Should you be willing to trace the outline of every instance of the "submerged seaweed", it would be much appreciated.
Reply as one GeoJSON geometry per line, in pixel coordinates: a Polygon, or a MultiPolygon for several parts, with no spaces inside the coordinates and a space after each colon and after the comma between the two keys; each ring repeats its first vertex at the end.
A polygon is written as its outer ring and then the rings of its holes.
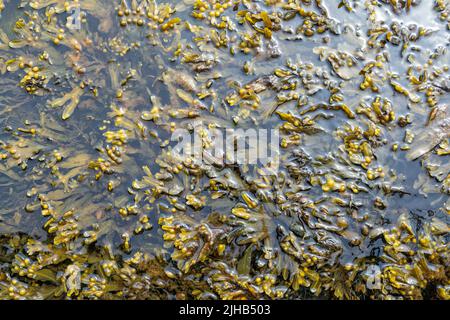
{"type": "Polygon", "coordinates": [[[154,0],[0,1],[0,193],[0,299],[302,299],[316,296],[332,299],[450,299],[449,254],[450,175],[449,60],[450,1],[322,0],[154,0]],[[209,129],[256,128],[278,129],[280,137],[279,167],[243,165],[237,162],[221,163],[211,154],[209,129]],[[200,133],[206,161],[198,163],[193,157],[174,155],[172,135],[178,128],[200,133]]]}

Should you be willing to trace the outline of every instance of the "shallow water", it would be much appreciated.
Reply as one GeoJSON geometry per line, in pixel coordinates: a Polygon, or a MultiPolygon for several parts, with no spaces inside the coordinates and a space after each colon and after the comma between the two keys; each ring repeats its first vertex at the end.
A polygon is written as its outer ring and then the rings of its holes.
{"type": "Polygon", "coordinates": [[[448,260],[449,171],[435,175],[429,164],[444,168],[449,159],[449,133],[445,131],[416,161],[407,160],[408,149],[420,148],[407,133],[420,135],[423,129],[438,127],[433,115],[448,104],[449,64],[449,1],[413,1],[409,9],[406,1],[347,1],[352,10],[337,6],[339,1],[159,1],[80,1],[83,20],[79,31],[67,28],[64,1],[6,1],[0,20],[0,127],[0,295],[2,299],[186,299],[281,299],[321,298],[340,299],[449,299],[448,260]],[[175,129],[191,129],[200,122],[203,129],[273,129],[281,132],[280,166],[266,177],[260,174],[261,164],[192,165],[188,156],[177,157],[170,153],[176,142],[170,140],[175,129]],[[339,65],[345,59],[329,60],[329,53],[350,55],[353,65],[339,65]],[[251,90],[255,80],[273,76],[260,92],[251,90]],[[389,102],[378,115],[373,101],[389,102]],[[206,60],[189,63],[192,54],[204,55],[206,60]],[[204,10],[209,18],[197,19],[192,16],[204,10]],[[393,23],[400,24],[397,44],[393,23]],[[249,37],[259,37],[255,44],[243,42],[249,37]],[[217,20],[208,15],[214,7],[218,12],[217,20]],[[222,44],[217,43],[217,33],[227,38],[222,44]],[[80,101],[59,99],[70,94],[80,101]],[[353,139],[345,127],[356,129],[353,139]],[[370,38],[375,29],[381,30],[378,37],[370,38]],[[375,279],[367,272],[375,267],[375,279]],[[227,28],[211,25],[223,22],[227,28]],[[281,103],[289,95],[297,97],[281,103]],[[290,114],[298,122],[286,120],[290,114]],[[158,20],[167,11],[168,18],[158,20]]]}

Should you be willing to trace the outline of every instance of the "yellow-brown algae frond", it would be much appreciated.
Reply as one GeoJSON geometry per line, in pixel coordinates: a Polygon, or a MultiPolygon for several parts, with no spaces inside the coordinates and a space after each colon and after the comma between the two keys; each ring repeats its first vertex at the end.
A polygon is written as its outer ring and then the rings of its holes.
{"type": "Polygon", "coordinates": [[[65,94],[63,97],[55,99],[49,102],[49,106],[53,108],[55,108],[65,106],[63,110],[62,117],[63,120],[67,120],[72,115],[80,101],[80,99],[83,93],[83,91],[80,87],[76,87],[70,92],[65,94]]]}

